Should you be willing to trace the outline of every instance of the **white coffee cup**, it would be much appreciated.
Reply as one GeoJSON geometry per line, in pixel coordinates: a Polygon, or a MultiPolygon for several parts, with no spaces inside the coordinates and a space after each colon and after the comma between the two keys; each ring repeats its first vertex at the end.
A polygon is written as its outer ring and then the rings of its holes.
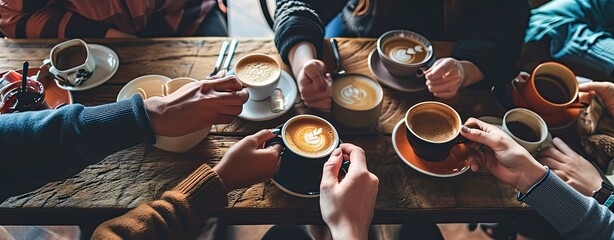
{"type": "Polygon", "coordinates": [[[545,148],[549,145],[548,141],[548,129],[544,120],[537,114],[529,109],[521,108],[516,108],[508,111],[504,116],[502,124],[502,130],[510,136],[519,144],[534,156],[538,154],[541,149],[545,148]]]}
{"type": "Polygon", "coordinates": [[[235,73],[239,81],[245,86],[246,86],[249,93],[249,99],[255,101],[263,101],[270,97],[274,90],[279,84],[281,77],[281,67],[275,59],[265,54],[259,53],[254,53],[245,56],[238,60],[235,66],[235,73]]]}
{"type": "Polygon", "coordinates": [[[78,86],[91,77],[95,69],[95,59],[91,51],[83,40],[79,39],[73,39],[60,43],[53,47],[50,53],[49,58],[44,60],[42,64],[49,65],[49,71],[57,81],[64,85],[73,86],[78,86]],[[71,51],[70,49],[76,49],[85,51],[85,56],[80,52],[78,53],[79,57],[73,56],[69,53],[67,53],[66,50],[71,51]],[[70,61],[78,61],[70,64],[63,64],[68,66],[62,66],[61,60],[57,57],[61,57],[70,61]]]}
{"type": "MultiPolygon", "coordinates": [[[[178,90],[185,85],[193,82],[197,82],[198,80],[191,78],[184,77],[180,78],[170,79],[164,76],[156,75],[147,75],[135,79],[131,81],[122,89],[118,95],[117,101],[125,99],[137,94],[141,95],[143,99],[154,97],[164,97],[178,90]]],[[[154,146],[160,149],[171,152],[180,153],[187,152],[202,141],[207,136],[211,129],[211,126],[207,126],[194,132],[179,136],[167,136],[155,135],[156,142],[154,146]]]]}

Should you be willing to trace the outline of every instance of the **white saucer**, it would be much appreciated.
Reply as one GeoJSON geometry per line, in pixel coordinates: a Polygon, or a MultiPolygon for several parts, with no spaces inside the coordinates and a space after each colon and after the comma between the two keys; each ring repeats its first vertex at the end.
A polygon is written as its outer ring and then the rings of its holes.
{"type": "Polygon", "coordinates": [[[284,95],[284,101],[285,105],[283,111],[276,113],[274,113],[271,111],[269,99],[262,101],[258,102],[249,100],[243,105],[243,109],[241,114],[237,116],[245,120],[256,121],[264,121],[268,120],[273,119],[282,115],[291,109],[295,103],[298,95],[298,89],[296,84],[293,78],[287,72],[282,70],[281,78],[278,86],[282,91],[284,95]]]}
{"type": "Polygon", "coordinates": [[[136,94],[139,94],[139,90],[136,89],[140,88],[146,90],[149,88],[159,88],[162,92],[162,86],[167,82],[171,80],[171,78],[161,75],[145,75],[136,78],[127,83],[120,91],[117,96],[116,101],[120,101],[131,97],[136,94]]]}
{"type": "Polygon", "coordinates": [[[105,46],[96,44],[87,44],[94,56],[96,67],[91,77],[78,86],[65,86],[55,82],[60,88],[71,91],[82,91],[90,89],[98,86],[104,83],[110,79],[116,72],[118,68],[119,64],[119,59],[116,53],[111,49],[105,46]]]}

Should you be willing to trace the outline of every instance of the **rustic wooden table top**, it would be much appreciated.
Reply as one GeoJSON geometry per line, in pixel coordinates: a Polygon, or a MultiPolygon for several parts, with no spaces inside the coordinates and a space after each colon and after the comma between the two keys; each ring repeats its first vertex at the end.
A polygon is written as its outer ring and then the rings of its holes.
{"type": "MultiPolygon", "coordinates": [[[[214,165],[220,160],[227,148],[244,136],[262,129],[277,126],[296,114],[311,113],[331,119],[328,115],[308,109],[299,101],[291,111],[276,119],[263,122],[253,122],[237,119],[230,124],[214,126],[208,137],[190,152],[183,154],[172,154],[147,145],[140,145],[114,154],[68,179],[50,183],[35,191],[8,199],[0,205],[0,224],[77,224],[87,222],[95,223],[123,213],[141,203],[156,199],[203,163],[214,165]]],[[[405,93],[385,87],[385,96],[380,121],[376,128],[355,130],[339,127],[342,139],[362,147],[366,150],[369,169],[380,178],[380,187],[373,223],[396,223],[410,221],[455,222],[496,221],[512,221],[538,217],[537,213],[517,202],[513,188],[499,181],[487,172],[467,173],[451,178],[437,178],[424,175],[405,165],[395,152],[391,143],[391,131],[409,107],[418,102],[435,99],[429,92],[405,93]]],[[[212,69],[224,38],[179,38],[173,39],[104,40],[92,39],[87,42],[103,44],[111,48],[120,56],[120,66],[113,78],[105,84],[91,90],[73,93],[75,102],[90,106],[113,102],[123,85],[140,75],[159,74],[174,77],[204,78],[212,69]]],[[[268,181],[248,188],[233,191],[228,196],[230,204],[227,208],[213,213],[224,223],[236,224],[307,223],[322,223],[317,199],[301,199],[285,193],[268,181]]],[[[34,67],[47,57],[52,46],[61,40],[0,40],[0,71],[19,68],[23,60],[28,60],[34,67]]],[[[456,109],[464,120],[472,116],[502,116],[503,112],[496,104],[490,92],[464,89],[458,98],[443,101],[456,109]]],[[[375,39],[338,39],[344,68],[350,72],[373,76],[367,65],[367,56],[375,46],[375,39]]],[[[233,62],[248,53],[261,52],[278,56],[273,41],[242,39],[233,62]]],[[[434,47],[439,58],[451,52],[452,43],[435,42],[434,47]]],[[[330,51],[325,51],[324,60],[332,64],[330,51]]]]}

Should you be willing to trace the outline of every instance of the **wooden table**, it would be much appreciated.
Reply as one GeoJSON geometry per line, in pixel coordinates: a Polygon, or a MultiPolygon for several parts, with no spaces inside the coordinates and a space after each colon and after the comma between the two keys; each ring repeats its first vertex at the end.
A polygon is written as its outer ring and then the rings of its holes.
{"type": "MultiPolygon", "coordinates": [[[[190,152],[183,154],[171,154],[147,145],[139,145],[112,155],[66,180],[50,183],[35,191],[8,199],[0,205],[0,224],[96,224],[106,219],[122,214],[141,203],[156,199],[203,163],[214,165],[219,161],[227,148],[244,136],[265,128],[275,127],[296,114],[313,113],[331,119],[328,115],[308,109],[300,102],[295,104],[294,109],[276,119],[263,122],[253,122],[237,119],[230,124],[214,126],[208,137],[190,152]]],[[[369,170],[380,178],[380,187],[373,223],[397,223],[411,221],[452,222],[501,221],[517,221],[540,217],[535,211],[521,205],[515,198],[515,189],[495,179],[489,172],[467,173],[451,178],[437,178],[424,175],[405,165],[395,153],[391,143],[391,130],[411,105],[422,101],[436,99],[426,91],[415,93],[404,93],[384,87],[385,95],[380,121],[376,128],[356,130],[338,127],[343,140],[361,146],[366,150],[369,170]]],[[[86,91],[72,93],[76,102],[90,106],[113,102],[122,86],[138,76],[149,74],[162,74],[172,78],[185,76],[203,79],[212,69],[224,38],[180,38],[174,39],[105,40],[95,39],[87,42],[104,44],[115,50],[120,57],[120,66],[114,77],[102,86],[86,91]]],[[[214,213],[221,223],[234,224],[276,224],[323,223],[319,212],[318,199],[301,199],[285,193],[268,181],[248,188],[236,190],[228,195],[229,207],[214,213]]],[[[0,71],[19,68],[23,60],[28,60],[34,67],[47,57],[52,46],[61,40],[0,40],[0,71]]],[[[502,116],[503,111],[499,109],[489,91],[464,89],[458,98],[443,101],[456,109],[464,120],[472,116],[502,116]]],[[[345,70],[372,76],[367,64],[367,56],[375,46],[375,39],[338,39],[345,70]]],[[[234,61],[248,53],[257,52],[278,55],[272,40],[244,40],[240,41],[234,61]]],[[[434,42],[437,57],[447,56],[451,51],[451,42],[434,42]]],[[[332,64],[330,51],[326,50],[324,59],[332,64]]]]}

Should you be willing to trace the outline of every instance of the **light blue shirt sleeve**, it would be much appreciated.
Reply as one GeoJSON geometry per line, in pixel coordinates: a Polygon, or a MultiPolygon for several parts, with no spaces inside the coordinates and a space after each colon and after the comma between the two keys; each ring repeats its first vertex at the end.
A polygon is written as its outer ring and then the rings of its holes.
{"type": "Polygon", "coordinates": [[[595,199],[584,196],[572,188],[562,180],[555,174],[551,172],[537,185],[525,197],[523,201],[527,203],[549,222],[563,236],[568,239],[589,239],[593,240],[602,239],[614,239],[614,215],[609,209],[604,206],[599,204],[595,199]]]}
{"type": "Polygon", "coordinates": [[[546,37],[550,37],[551,41],[550,46],[551,56],[555,59],[566,63],[570,63],[605,76],[612,76],[614,69],[614,0],[554,0],[545,5],[533,10],[524,42],[539,41],[546,37]]]}

